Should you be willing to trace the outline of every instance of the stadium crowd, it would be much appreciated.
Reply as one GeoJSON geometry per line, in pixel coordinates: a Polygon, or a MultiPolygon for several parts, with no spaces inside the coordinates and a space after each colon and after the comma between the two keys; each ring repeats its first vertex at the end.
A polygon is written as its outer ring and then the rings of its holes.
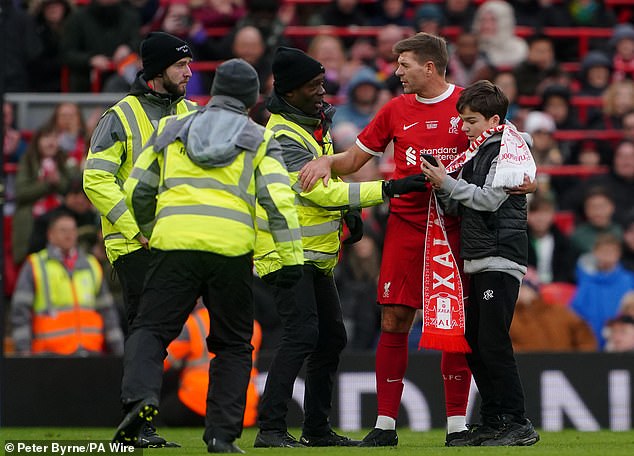
{"type": "MultiPolygon", "coordinates": [[[[616,1],[490,1],[341,0],[307,2],[264,0],[81,0],[3,0],[4,39],[14,44],[7,47],[3,75],[6,92],[127,92],[140,67],[139,44],[150,31],[165,31],[187,41],[195,58],[186,96],[203,104],[208,98],[216,65],[237,56],[254,65],[260,81],[260,98],[249,114],[258,123],[265,124],[269,116],[265,101],[272,91],[271,63],[275,50],[282,45],[300,48],[324,65],[328,98],[337,108],[332,131],[336,151],[346,150],[382,105],[402,92],[392,48],[396,42],[420,30],[447,37],[450,53],[447,80],[463,87],[484,78],[499,85],[512,102],[507,118],[534,139],[532,151],[537,165],[538,192],[529,196],[529,262],[532,269],[511,335],[518,351],[597,350],[634,350],[634,345],[615,341],[612,337],[633,337],[634,314],[628,306],[634,287],[634,63],[634,14],[616,1]],[[555,28],[568,31],[578,26],[580,30],[608,30],[607,35],[591,34],[586,50],[579,47],[579,36],[545,33],[555,28]],[[548,334],[538,337],[535,327],[548,334]]],[[[67,211],[77,220],[77,246],[98,260],[103,270],[103,293],[112,294],[121,315],[123,306],[118,284],[103,249],[97,213],[78,186],[92,132],[101,113],[86,113],[74,102],[52,107],[50,120],[34,131],[18,129],[13,104],[3,103],[4,163],[8,171],[5,212],[5,295],[24,304],[24,295],[16,292],[15,285],[26,258],[46,246],[46,225],[53,212],[67,211]]],[[[376,290],[388,205],[363,209],[364,237],[360,242],[342,246],[341,265],[334,271],[349,335],[347,350],[374,350],[380,329],[376,290]]],[[[280,337],[280,322],[266,285],[256,280],[256,317],[262,327],[262,350],[276,347],[280,337]]],[[[349,179],[360,182],[390,177],[394,164],[388,153],[371,161],[349,179]]],[[[7,331],[7,351],[28,352],[21,341],[18,351],[7,331]]],[[[412,345],[419,340],[413,328],[412,345]]]]}

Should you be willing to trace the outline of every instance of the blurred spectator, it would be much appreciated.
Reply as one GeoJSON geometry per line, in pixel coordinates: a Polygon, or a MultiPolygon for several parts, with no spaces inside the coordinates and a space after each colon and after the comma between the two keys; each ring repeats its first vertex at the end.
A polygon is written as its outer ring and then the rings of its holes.
{"type": "Polygon", "coordinates": [[[604,92],[602,97],[603,101],[601,110],[594,113],[592,118],[588,120],[589,128],[602,130],[607,129],[618,129],[622,128],[622,119],[624,114],[634,109],[634,81],[627,79],[623,80],[617,81],[611,83],[604,92]]]}
{"type": "Polygon", "coordinates": [[[68,187],[69,179],[66,163],[66,154],[59,148],[57,131],[50,125],[46,125],[35,133],[24,155],[20,161],[16,178],[16,210],[13,220],[12,243],[13,261],[18,265],[22,263],[26,256],[33,225],[33,219],[59,206],[63,199],[63,194],[68,187]]]}
{"type": "Polygon", "coordinates": [[[376,6],[374,13],[369,19],[369,25],[377,26],[394,25],[408,27],[413,26],[412,21],[408,18],[407,11],[408,4],[407,0],[380,0],[376,6]]]}
{"type": "Polygon", "coordinates": [[[604,234],[597,237],[592,248],[592,252],[581,257],[577,263],[577,291],[571,304],[573,309],[592,327],[601,348],[605,345],[605,340],[602,334],[602,329],[607,320],[617,315],[621,300],[628,291],[634,290],[634,274],[624,268],[620,262],[621,256],[621,241],[612,234],[604,234]]]}
{"type": "MultiPolygon", "coordinates": [[[[174,391],[163,387],[161,402],[161,419],[167,426],[203,426],[205,421],[207,395],[209,380],[209,365],[215,355],[208,351],[206,340],[209,334],[209,312],[200,302],[188,318],[179,336],[171,342],[167,348],[167,356],[164,362],[164,367],[166,371],[172,370],[178,373],[178,383],[174,391]]],[[[256,424],[259,396],[256,386],[258,371],[255,366],[262,342],[262,331],[258,322],[254,321],[253,335],[251,339],[253,364],[247,391],[247,397],[243,423],[244,427],[250,427],[256,424]]]]}
{"type": "Polygon", "coordinates": [[[31,16],[17,6],[20,3],[12,0],[0,0],[0,11],[2,15],[1,19],[3,25],[0,29],[0,42],[3,46],[3,56],[2,67],[3,87],[5,92],[27,92],[29,87],[29,66],[36,63],[43,49],[42,44],[36,30],[35,22],[31,16]]]}
{"type": "Polygon", "coordinates": [[[463,31],[467,31],[471,30],[473,20],[477,8],[472,0],[447,0],[442,3],[442,11],[446,26],[455,26],[460,27],[463,31]]]}
{"type": "Polygon", "coordinates": [[[634,206],[632,199],[634,193],[634,140],[622,140],[615,148],[610,173],[593,176],[575,186],[571,187],[560,200],[561,208],[581,213],[584,195],[593,187],[601,187],[607,190],[615,206],[614,220],[623,227],[631,214],[634,206]]]}
{"type": "Polygon", "coordinates": [[[70,69],[70,90],[74,92],[88,92],[91,88],[90,81],[91,71],[96,70],[102,73],[102,81],[106,84],[107,77],[118,77],[117,70],[127,68],[131,60],[134,66],[135,53],[140,43],[139,19],[136,12],[121,0],[93,0],[90,4],[72,13],[67,20],[61,42],[61,47],[64,61],[70,69]]]}
{"type": "Polygon", "coordinates": [[[380,311],[378,306],[368,304],[376,302],[376,293],[380,261],[380,248],[374,233],[367,227],[367,220],[363,238],[354,244],[344,246],[344,250],[340,267],[336,269],[337,287],[339,291],[346,330],[349,335],[349,339],[346,350],[366,350],[373,349],[376,345],[380,331],[380,311]]]}
{"type": "Polygon", "coordinates": [[[610,84],[612,67],[611,61],[607,55],[600,51],[589,51],[581,62],[579,76],[579,80],[580,85],[578,95],[583,96],[601,96],[610,84]]]}
{"type": "Polygon", "coordinates": [[[615,205],[607,190],[601,187],[592,187],[586,193],[583,204],[583,209],[584,221],[577,225],[571,236],[571,241],[578,253],[582,254],[590,251],[598,236],[604,234],[609,234],[618,239],[622,239],[623,232],[622,227],[613,221],[613,217],[615,209],[615,205]]]}
{"type": "Polygon", "coordinates": [[[48,245],[44,250],[29,256],[20,273],[11,305],[12,334],[16,352],[22,355],[37,354],[71,355],[80,356],[110,353],[117,355],[123,355],[123,333],[119,325],[119,319],[111,296],[103,278],[103,272],[97,260],[92,256],[77,249],[77,229],[74,218],[68,214],[60,213],[51,219],[47,233],[48,245]]]}
{"type": "Polygon", "coordinates": [[[493,83],[497,85],[507,97],[509,101],[506,118],[512,122],[515,123],[520,116],[521,108],[517,101],[518,92],[517,91],[517,84],[515,76],[512,71],[499,71],[493,78],[493,83]]]}
{"type": "Polygon", "coordinates": [[[378,78],[374,70],[367,67],[362,67],[353,77],[348,85],[347,102],[337,107],[333,121],[335,125],[344,122],[350,122],[357,128],[359,132],[367,125],[377,111],[377,106],[380,92],[384,89],[384,85],[378,78]]]}
{"type": "Polygon", "coordinates": [[[394,45],[399,41],[405,38],[406,34],[403,29],[395,25],[388,25],[380,30],[377,36],[377,55],[375,61],[379,76],[384,82],[389,91],[395,95],[402,92],[402,87],[399,79],[394,73],[398,66],[397,61],[397,56],[393,51],[394,45]]]}
{"type": "Polygon", "coordinates": [[[526,58],[515,67],[513,71],[516,77],[519,95],[533,96],[537,93],[541,93],[545,86],[553,82],[553,78],[559,75],[560,71],[559,65],[555,57],[555,48],[553,40],[549,37],[541,34],[537,34],[528,39],[528,54],[526,58]]]}
{"type": "Polygon", "coordinates": [[[72,6],[69,0],[35,0],[30,3],[29,10],[35,21],[37,34],[43,46],[42,52],[36,61],[29,65],[29,72],[30,90],[41,92],[61,92],[61,80],[62,58],[60,44],[64,23],[72,10],[72,6]]]}
{"type": "Polygon", "coordinates": [[[529,269],[521,284],[510,330],[510,335],[514,351],[519,352],[589,352],[597,350],[597,341],[590,327],[586,322],[567,306],[558,304],[549,304],[544,302],[539,291],[539,282],[534,271],[529,269]]]}
{"type": "Polygon", "coordinates": [[[238,21],[246,15],[247,11],[244,0],[192,0],[190,4],[192,8],[192,15],[195,22],[200,22],[204,28],[213,27],[234,27],[238,21]]]}
{"type": "Polygon", "coordinates": [[[366,25],[368,20],[363,9],[359,4],[359,0],[331,0],[329,4],[322,8],[311,16],[308,21],[308,25],[314,26],[319,25],[329,25],[339,27],[345,27],[353,25],[357,25],[361,26],[366,25]]]}
{"type": "Polygon", "coordinates": [[[498,68],[507,68],[515,66],[526,59],[528,52],[528,46],[523,39],[515,35],[515,16],[512,4],[499,0],[490,0],[481,4],[477,10],[473,22],[473,31],[479,38],[480,49],[487,57],[491,64],[498,68]]]}
{"type": "MultiPolygon", "coordinates": [[[[557,84],[553,84],[545,88],[541,96],[540,110],[550,115],[555,122],[556,130],[578,130],[582,128],[576,109],[572,106],[571,101],[572,96],[569,88],[565,86],[557,84]]],[[[564,161],[568,161],[576,149],[579,145],[578,141],[570,140],[559,140],[559,147],[564,161]]]]}
{"type": "Polygon", "coordinates": [[[86,125],[80,108],[77,103],[69,102],[62,102],[57,105],[49,122],[56,130],[58,134],[58,142],[59,146],[66,154],[66,162],[69,167],[73,167],[79,170],[85,160],[87,149],[87,138],[86,125]]]}
{"type": "Polygon", "coordinates": [[[628,315],[634,317],[634,290],[632,291],[628,291],[623,297],[619,305],[619,312],[618,310],[619,315],[628,315]]]}
{"type": "Polygon", "coordinates": [[[553,135],[556,130],[555,120],[549,114],[539,111],[530,111],[524,120],[524,131],[532,136],[533,144],[531,148],[531,152],[537,165],[559,165],[563,164],[563,157],[556,140],[553,135]]]}
{"type": "MultiPolygon", "coordinates": [[[[616,22],[616,18],[611,8],[606,6],[604,0],[567,0],[566,5],[572,22],[570,26],[597,27],[609,28],[614,26],[616,22]]],[[[600,43],[596,40],[591,40],[591,48],[598,48],[600,43]]]]}
{"type": "MultiPolygon", "coordinates": [[[[631,211],[629,220],[625,223],[624,227],[623,240],[623,249],[622,262],[625,268],[633,272],[634,272],[634,211],[631,211]]],[[[634,303],[633,306],[633,310],[632,315],[634,315],[634,303]]],[[[634,294],[632,297],[634,302],[634,294]]]]}
{"type": "Polygon", "coordinates": [[[34,220],[32,232],[30,237],[28,253],[34,253],[46,247],[47,240],[46,235],[47,229],[51,219],[55,218],[59,212],[63,212],[74,217],[78,231],[78,246],[82,248],[87,252],[91,252],[92,247],[97,239],[97,233],[100,232],[99,215],[94,207],[88,199],[83,190],[81,175],[71,177],[68,188],[63,198],[63,201],[60,206],[46,212],[34,220]]]}
{"type": "Polygon", "coordinates": [[[483,79],[492,79],[494,71],[484,55],[479,50],[477,36],[470,32],[463,32],[456,38],[455,45],[450,48],[450,53],[447,70],[448,75],[447,79],[453,83],[461,87],[466,87],[476,81],[483,79]]]}
{"type": "Polygon", "coordinates": [[[324,34],[315,36],[311,41],[307,50],[307,54],[321,63],[325,69],[325,80],[324,87],[328,95],[336,95],[340,94],[342,89],[346,86],[348,81],[344,74],[344,67],[346,63],[346,56],[342,41],[338,37],[324,34]]]}
{"type": "Polygon", "coordinates": [[[268,82],[271,75],[271,62],[265,54],[265,47],[264,40],[259,30],[253,26],[245,26],[236,31],[232,47],[232,51],[233,57],[242,58],[254,67],[257,71],[260,85],[260,93],[267,93],[273,88],[268,82]]]}
{"type": "Polygon", "coordinates": [[[28,143],[23,138],[21,133],[15,128],[15,123],[14,106],[10,103],[5,101],[3,104],[3,143],[4,163],[18,163],[20,159],[27,150],[28,143]]]}
{"type": "Polygon", "coordinates": [[[630,79],[634,78],[634,26],[631,24],[619,24],[614,29],[613,35],[609,43],[614,50],[612,61],[613,69],[613,80],[618,81],[628,78],[630,79]]]}
{"type": "Polygon", "coordinates": [[[631,110],[623,115],[622,120],[622,132],[624,140],[628,140],[634,142],[634,110],[631,110]]]}
{"type": "Polygon", "coordinates": [[[620,315],[609,320],[604,329],[606,339],[605,352],[634,352],[634,317],[629,315],[620,315]]]}
{"type": "Polygon", "coordinates": [[[554,223],[555,212],[556,208],[554,200],[550,197],[538,193],[537,192],[531,200],[528,207],[528,236],[529,240],[528,257],[528,266],[534,268],[539,282],[543,284],[554,282],[573,282],[576,257],[574,249],[570,241],[557,227],[554,223]]]}
{"type": "Polygon", "coordinates": [[[416,32],[423,32],[435,35],[440,36],[445,21],[441,7],[435,4],[423,4],[417,8],[414,17],[414,22],[413,24],[416,32]]]}

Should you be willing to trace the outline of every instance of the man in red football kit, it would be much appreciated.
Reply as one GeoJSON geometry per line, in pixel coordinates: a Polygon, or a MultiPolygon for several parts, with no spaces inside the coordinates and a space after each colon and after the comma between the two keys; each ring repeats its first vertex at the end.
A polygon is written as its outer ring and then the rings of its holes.
{"type": "MultiPolygon", "coordinates": [[[[389,101],[359,135],[355,144],[345,152],[312,161],[301,170],[299,176],[304,189],[309,189],[322,177],[326,186],[331,171],[338,175],[345,175],[356,171],[374,156],[381,156],[390,141],[394,143],[395,179],[419,173],[422,154],[431,154],[446,165],[469,146],[469,140],[461,130],[456,103],[462,89],[446,82],[445,75],[448,59],[447,47],[443,38],[424,33],[419,33],[394,45],[399,65],[395,73],[400,79],[405,93],[389,101]]],[[[378,414],[375,427],[363,440],[361,446],[397,446],[396,422],[408,359],[408,335],[417,309],[422,308],[422,288],[425,236],[430,192],[411,194],[391,199],[378,286],[378,301],[382,306],[381,332],[376,353],[376,379],[378,414]]],[[[447,423],[446,446],[466,432],[466,412],[471,376],[464,354],[443,352],[440,366],[444,382],[447,423]]],[[[445,227],[452,252],[459,252],[459,218],[445,216],[445,227]]],[[[514,190],[524,193],[526,188],[514,190]]]]}

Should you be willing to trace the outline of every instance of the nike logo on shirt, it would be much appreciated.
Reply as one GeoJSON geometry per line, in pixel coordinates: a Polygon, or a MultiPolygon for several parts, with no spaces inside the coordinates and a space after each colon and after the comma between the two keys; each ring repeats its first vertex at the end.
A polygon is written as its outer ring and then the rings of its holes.
{"type": "Polygon", "coordinates": [[[415,123],[408,125],[403,125],[403,130],[405,131],[414,126],[418,124],[420,122],[415,122],[415,123]]]}

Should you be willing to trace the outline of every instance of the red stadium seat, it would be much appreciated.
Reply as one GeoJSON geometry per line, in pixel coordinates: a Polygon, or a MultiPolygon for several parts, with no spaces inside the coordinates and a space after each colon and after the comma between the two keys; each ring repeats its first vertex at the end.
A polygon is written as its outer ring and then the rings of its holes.
{"type": "Polygon", "coordinates": [[[576,291],[576,286],[572,284],[564,282],[553,282],[553,283],[541,285],[540,292],[545,303],[555,305],[562,305],[566,306],[569,305],[576,291]]]}

